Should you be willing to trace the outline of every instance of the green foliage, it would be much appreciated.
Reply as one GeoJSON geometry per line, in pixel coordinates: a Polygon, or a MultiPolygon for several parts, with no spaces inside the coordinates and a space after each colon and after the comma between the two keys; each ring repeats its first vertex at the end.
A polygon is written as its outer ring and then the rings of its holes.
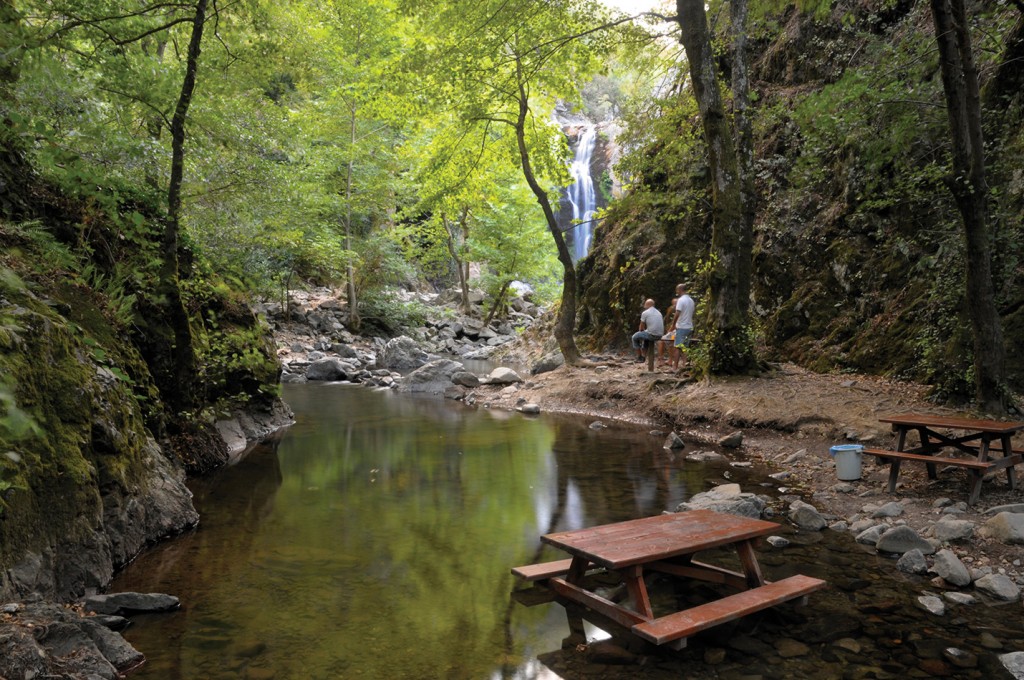
{"type": "Polygon", "coordinates": [[[367,326],[367,331],[372,334],[379,333],[385,337],[389,337],[412,328],[420,327],[425,323],[428,311],[423,304],[415,300],[409,301],[404,301],[397,298],[387,290],[378,288],[364,292],[361,300],[363,319],[367,326]]]}

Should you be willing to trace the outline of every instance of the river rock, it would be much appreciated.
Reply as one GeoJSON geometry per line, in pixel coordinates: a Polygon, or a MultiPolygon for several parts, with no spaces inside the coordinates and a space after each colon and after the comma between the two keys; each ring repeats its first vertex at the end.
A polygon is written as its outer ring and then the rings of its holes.
{"type": "Polygon", "coordinates": [[[676,511],[704,509],[753,518],[760,518],[767,504],[765,498],[748,492],[742,492],[739,484],[730,483],[720,485],[708,491],[696,494],[687,501],[678,505],[676,511]]]}
{"type": "Polygon", "coordinates": [[[102,594],[86,597],[83,602],[84,609],[88,612],[117,615],[147,612],[162,612],[175,610],[181,605],[178,597],[159,593],[121,592],[123,593],[102,594]]]}
{"type": "Polygon", "coordinates": [[[673,450],[685,448],[685,442],[676,432],[670,432],[662,448],[673,450]]]}
{"type": "Polygon", "coordinates": [[[797,500],[791,503],[788,515],[790,520],[797,526],[802,529],[813,531],[819,531],[823,529],[827,526],[827,522],[813,506],[802,501],[797,500]]]}
{"type": "Polygon", "coordinates": [[[9,627],[4,635],[0,657],[0,677],[17,678],[49,678],[68,677],[113,680],[124,676],[119,673],[140,664],[146,658],[118,634],[106,628],[91,617],[83,617],[73,610],[55,604],[35,603],[29,605],[10,620],[18,625],[9,627]],[[72,668],[75,675],[67,673],[72,668]]]}
{"type": "Polygon", "coordinates": [[[964,541],[972,537],[974,531],[974,523],[967,520],[959,520],[954,518],[954,516],[943,516],[933,527],[932,535],[941,542],[955,542],[964,541]]]}
{"type": "Polygon", "coordinates": [[[945,612],[945,604],[940,598],[933,595],[925,595],[917,598],[918,603],[922,608],[930,613],[937,615],[943,615],[945,612]]]}
{"type": "Polygon", "coordinates": [[[539,405],[535,403],[526,403],[519,409],[522,413],[534,415],[535,414],[539,414],[541,410],[539,405]]]}
{"type": "MultiPolygon", "coordinates": [[[[897,569],[905,573],[908,573],[921,575],[927,573],[928,569],[927,561],[920,549],[913,549],[904,553],[897,562],[897,569]]],[[[877,537],[875,542],[877,543],[877,537]]]]}
{"type": "Polygon", "coordinates": [[[985,522],[980,531],[982,535],[1007,544],[1024,544],[1024,514],[1003,511],[985,522]]]}
{"type": "Polygon", "coordinates": [[[900,516],[904,513],[904,507],[898,502],[892,501],[876,509],[870,516],[874,518],[888,518],[900,516]]]}
{"type": "Polygon", "coordinates": [[[326,357],[310,364],[306,371],[305,376],[309,381],[330,381],[349,380],[352,367],[343,362],[338,357],[326,357]]]}
{"type": "Polygon", "coordinates": [[[719,439],[718,444],[724,448],[739,448],[743,442],[743,432],[737,431],[719,439]]]}
{"type": "Polygon", "coordinates": [[[986,510],[984,514],[997,514],[1003,512],[1015,513],[1020,514],[1024,514],[1024,503],[1012,503],[992,507],[986,510]]]}
{"type": "Polygon", "coordinates": [[[943,657],[955,666],[962,668],[973,668],[977,666],[978,659],[976,655],[970,652],[954,647],[948,647],[943,650],[943,657]]]}
{"type": "Polygon", "coordinates": [[[388,340],[377,356],[377,364],[381,367],[397,370],[406,370],[415,369],[425,365],[429,360],[428,354],[410,337],[402,335],[388,340]]]}
{"type": "Polygon", "coordinates": [[[775,641],[774,645],[777,652],[781,658],[791,658],[805,656],[810,652],[810,648],[805,644],[791,638],[781,638],[775,641]]]}
{"type": "Polygon", "coordinates": [[[349,344],[343,343],[332,343],[330,348],[332,352],[342,358],[359,359],[359,352],[349,344]]]}
{"type": "Polygon", "coordinates": [[[586,646],[586,657],[588,661],[593,664],[620,665],[630,665],[638,663],[638,657],[634,654],[611,640],[601,640],[586,646]]]}
{"type": "Polygon", "coordinates": [[[479,377],[475,374],[471,372],[463,370],[455,372],[451,377],[452,382],[463,387],[474,388],[478,387],[481,383],[479,377]]]}
{"type": "Polygon", "coordinates": [[[447,389],[452,386],[452,376],[456,373],[465,369],[462,363],[448,359],[436,359],[414,370],[404,378],[398,388],[399,392],[410,393],[422,393],[438,395],[443,395],[447,389]]]}
{"type": "Polygon", "coordinates": [[[490,384],[501,385],[505,385],[522,382],[522,378],[513,369],[506,367],[497,367],[489,374],[487,382],[490,384]]]}
{"type": "Polygon", "coordinates": [[[1017,680],[1024,680],[1024,651],[1019,651],[998,656],[999,660],[1010,674],[1017,680]]]}
{"type": "Polygon", "coordinates": [[[917,548],[925,555],[933,554],[935,550],[931,543],[922,538],[911,527],[903,525],[891,528],[885,531],[879,538],[875,546],[878,551],[896,554],[903,554],[910,550],[917,548]]]}
{"type": "Polygon", "coordinates": [[[965,586],[971,583],[971,578],[969,572],[957,556],[951,550],[943,549],[936,553],[931,569],[931,572],[936,574],[949,583],[958,586],[965,586]]]}
{"type": "Polygon", "coordinates": [[[943,598],[950,602],[961,605],[972,605],[977,603],[977,599],[970,594],[957,591],[947,591],[942,594],[943,598]]]}
{"type": "Polygon", "coordinates": [[[1021,593],[1020,589],[1013,581],[1003,574],[989,574],[978,579],[975,583],[975,588],[984,593],[996,599],[1010,602],[1017,601],[1020,597],[1021,593]]]}
{"type": "Polygon", "coordinates": [[[555,351],[544,356],[533,364],[530,370],[531,374],[536,375],[552,371],[564,365],[564,357],[560,351],[555,351]]]}
{"type": "Polygon", "coordinates": [[[687,455],[685,459],[691,462],[715,462],[727,460],[725,456],[720,453],[713,451],[697,451],[687,455]]]}
{"type": "Polygon", "coordinates": [[[876,546],[882,535],[890,528],[883,524],[881,525],[873,525],[856,534],[855,541],[860,544],[876,546]]]}

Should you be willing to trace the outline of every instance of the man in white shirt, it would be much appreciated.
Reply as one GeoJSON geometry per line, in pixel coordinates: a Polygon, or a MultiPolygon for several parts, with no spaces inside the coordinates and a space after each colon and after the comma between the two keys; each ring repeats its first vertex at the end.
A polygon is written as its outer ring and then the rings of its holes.
{"type": "MultiPolygon", "coordinates": [[[[687,293],[687,288],[685,284],[681,283],[676,286],[677,300],[672,322],[675,329],[675,347],[672,358],[672,369],[679,369],[680,358],[685,356],[685,350],[690,344],[690,337],[694,330],[693,319],[695,308],[695,302],[687,293]]],[[[686,366],[685,360],[682,367],[686,366]]]]}
{"type": "Polygon", "coordinates": [[[639,331],[632,336],[632,346],[637,352],[637,361],[641,362],[645,359],[642,347],[642,341],[646,340],[652,343],[660,339],[664,333],[664,320],[662,314],[656,307],[653,299],[647,299],[644,303],[644,309],[640,317],[639,331]]]}

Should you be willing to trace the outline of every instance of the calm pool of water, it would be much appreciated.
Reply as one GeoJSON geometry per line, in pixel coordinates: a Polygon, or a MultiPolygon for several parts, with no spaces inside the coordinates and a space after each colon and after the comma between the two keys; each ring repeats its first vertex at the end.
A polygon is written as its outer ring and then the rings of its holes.
{"type": "MultiPolygon", "coordinates": [[[[456,403],[343,385],[286,385],[285,398],[297,414],[295,425],[233,466],[191,484],[202,525],[135,560],[113,583],[110,591],[168,592],[182,599],[181,611],[135,618],[125,635],[149,660],[134,678],[415,679],[605,677],[610,670],[567,670],[572,651],[558,651],[568,632],[564,610],[554,603],[529,608],[511,602],[512,566],[565,556],[539,546],[539,534],[657,514],[723,478],[729,466],[686,463],[661,449],[662,439],[637,428],[589,429],[587,419],[542,417],[467,409],[456,403]]],[[[770,578],[797,571],[829,579],[836,587],[812,600],[811,615],[796,619],[788,612],[764,624],[755,646],[712,637],[707,643],[729,650],[723,663],[703,668],[702,646],[680,657],[645,666],[644,672],[679,677],[682,668],[694,668],[690,678],[755,672],[765,677],[843,677],[849,668],[869,669],[853,677],[894,677],[909,670],[952,667],[942,650],[956,645],[979,658],[962,677],[1002,677],[992,649],[979,643],[988,607],[925,622],[911,600],[921,591],[893,576],[895,570],[842,536],[798,535],[782,527],[795,545],[761,558],[770,578]],[[773,641],[796,634],[811,647],[796,660],[781,656],[773,641]],[[837,646],[839,638],[856,641],[857,655],[837,646]]],[[[1006,652],[1021,648],[1021,624],[1002,621],[991,627],[1006,652]]],[[[728,474],[748,488],[761,479],[756,471],[731,470],[728,474]]],[[[720,634],[742,639],[733,627],[720,634]]]]}

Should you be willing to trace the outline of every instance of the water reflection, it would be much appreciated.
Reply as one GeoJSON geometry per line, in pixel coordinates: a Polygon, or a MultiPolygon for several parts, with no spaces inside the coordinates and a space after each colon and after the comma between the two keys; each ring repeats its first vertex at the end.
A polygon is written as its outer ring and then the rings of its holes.
{"type": "Polygon", "coordinates": [[[577,419],[528,419],[517,414],[468,410],[455,403],[338,386],[289,386],[286,396],[298,422],[276,441],[261,446],[233,467],[192,484],[202,521],[198,529],[141,557],[116,580],[113,590],[167,591],[183,599],[183,611],[167,616],[140,618],[127,636],[150,660],[137,677],[246,677],[307,678],[544,677],[536,653],[559,646],[566,622],[559,607],[510,608],[511,566],[528,563],[541,553],[540,533],[658,513],[683,499],[689,487],[700,487],[701,467],[667,459],[660,440],[634,428],[595,433],[577,419]]]}
{"type": "MultiPolygon", "coordinates": [[[[788,606],[709,631],[680,655],[620,668],[586,663],[587,655],[560,648],[568,632],[564,609],[557,605],[512,605],[510,567],[565,556],[539,543],[540,534],[652,515],[671,508],[722,476],[725,466],[688,463],[661,448],[662,439],[637,428],[590,430],[582,418],[526,418],[516,414],[467,409],[457,403],[333,385],[288,385],[285,395],[297,416],[297,424],[232,467],[192,484],[202,521],[197,530],[161,546],[131,564],[111,589],[172,593],[183,599],[181,612],[138,618],[126,635],[150,660],[134,678],[418,678],[514,678],[518,679],[640,677],[885,677],[945,674],[952,677],[1008,678],[992,650],[1014,651],[1024,645],[1017,604],[1012,618],[986,606],[959,607],[943,618],[922,614],[913,601],[928,583],[901,581],[891,562],[867,553],[847,536],[830,532],[803,534],[781,527],[793,545],[760,556],[767,576],[774,579],[798,572],[824,578],[833,585],[802,612],[788,606]],[[975,656],[974,666],[962,669],[947,657],[949,646],[975,656]],[[796,640],[808,648],[793,656],[783,640],[796,640]],[[708,649],[722,650],[721,659],[703,656],[708,649]]],[[[756,470],[731,472],[747,489],[763,478],[756,470]]],[[[689,593],[667,590],[666,597],[687,598],[689,593]]]]}

